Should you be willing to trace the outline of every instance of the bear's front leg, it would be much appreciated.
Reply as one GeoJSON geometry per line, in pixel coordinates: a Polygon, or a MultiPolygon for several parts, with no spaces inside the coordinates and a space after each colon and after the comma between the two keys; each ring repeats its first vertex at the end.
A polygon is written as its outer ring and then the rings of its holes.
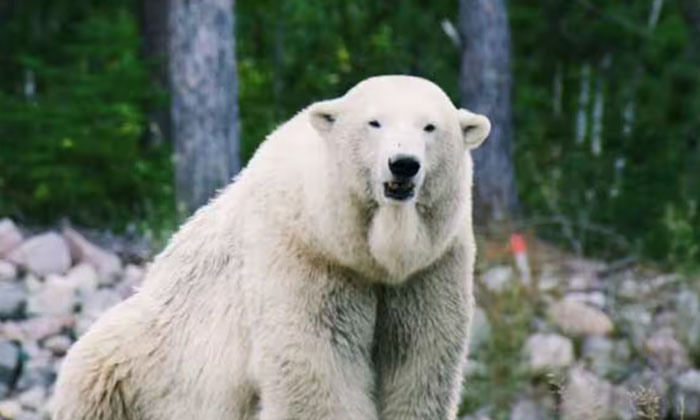
{"type": "Polygon", "coordinates": [[[466,356],[466,349],[472,302],[471,267],[462,246],[458,246],[431,267],[408,280],[404,285],[393,287],[386,287],[380,297],[377,318],[375,358],[378,381],[378,407],[381,420],[455,420],[461,385],[463,362],[466,356]]]}
{"type": "Polygon", "coordinates": [[[372,397],[374,386],[374,376],[371,366],[371,350],[376,310],[376,293],[371,287],[354,286],[346,282],[319,278],[315,278],[301,288],[278,286],[279,292],[266,299],[262,323],[257,326],[259,334],[252,348],[252,377],[259,393],[260,420],[377,420],[377,409],[372,397]]]}

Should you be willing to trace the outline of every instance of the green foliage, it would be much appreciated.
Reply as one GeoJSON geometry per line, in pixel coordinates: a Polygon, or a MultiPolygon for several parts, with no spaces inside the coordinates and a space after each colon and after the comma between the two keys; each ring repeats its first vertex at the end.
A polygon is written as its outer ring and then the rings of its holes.
{"type": "Polygon", "coordinates": [[[459,52],[449,41],[440,27],[442,19],[455,19],[457,11],[456,3],[451,1],[432,2],[428,8],[419,0],[409,0],[402,2],[367,0],[310,2],[303,0],[238,0],[236,4],[237,20],[237,48],[243,140],[242,149],[245,161],[251,156],[257,146],[272,129],[312,102],[340,95],[357,82],[372,75],[401,73],[419,75],[432,79],[442,86],[454,100],[458,100],[457,79],[459,52]]]}
{"type": "MultiPolygon", "coordinates": [[[[648,25],[652,1],[546,0],[539,2],[508,2],[514,46],[513,64],[515,133],[514,150],[518,188],[525,220],[553,219],[554,223],[538,224],[537,233],[586,252],[599,252],[612,239],[606,232],[615,230],[631,242],[631,249],[672,265],[699,266],[700,215],[696,206],[700,195],[700,81],[698,45],[678,3],[665,1],[655,28],[648,25]],[[594,132],[600,133],[600,153],[593,153],[594,132]],[[588,83],[588,100],[580,103],[583,84],[588,83]],[[577,126],[582,117],[586,130],[577,137],[577,126]]],[[[174,224],[170,150],[145,146],[146,110],[165,99],[149,83],[146,64],[139,53],[141,40],[135,17],[138,2],[127,0],[112,1],[33,0],[0,4],[0,213],[28,223],[50,223],[65,215],[81,224],[120,227],[132,221],[158,229],[174,224]],[[24,93],[29,78],[35,79],[36,94],[24,93]]],[[[443,20],[457,21],[457,2],[445,0],[435,2],[371,0],[309,2],[305,0],[237,0],[236,30],[243,160],[248,160],[266,134],[310,102],[339,95],[362,78],[375,74],[402,73],[421,75],[438,82],[457,103],[459,52],[440,28],[443,20]]]]}
{"type": "Polygon", "coordinates": [[[506,419],[510,412],[512,402],[516,400],[524,385],[529,379],[522,366],[523,355],[522,350],[530,331],[531,323],[538,305],[527,289],[518,283],[504,291],[502,294],[489,292],[486,288],[478,288],[477,297],[480,306],[484,308],[490,324],[491,335],[486,343],[470,356],[470,360],[480,364],[483,368],[470,375],[463,391],[460,413],[465,414],[487,407],[491,410],[491,415],[497,419],[506,419]]]}
{"type": "MultiPolygon", "coordinates": [[[[687,205],[700,197],[700,119],[697,114],[700,104],[700,74],[697,53],[692,50],[693,41],[677,2],[666,2],[655,27],[648,23],[652,2],[589,1],[581,0],[566,2],[550,0],[538,3],[538,8],[512,1],[510,11],[514,37],[514,77],[516,129],[515,156],[520,197],[526,214],[531,217],[554,215],[574,226],[573,236],[582,240],[583,252],[597,252],[608,237],[585,238],[590,224],[609,226],[632,241],[634,249],[663,262],[700,265],[700,257],[694,247],[700,237],[700,216],[687,205]],[[599,122],[601,152],[593,152],[597,96],[603,100],[599,122]],[[577,140],[577,124],[583,115],[587,131],[577,140]],[[582,86],[587,82],[589,86],[588,99],[581,104],[582,86]]],[[[557,226],[541,234],[561,237],[561,227],[557,226]]]]}
{"type": "Polygon", "coordinates": [[[65,215],[81,224],[120,227],[132,219],[148,218],[159,224],[171,213],[172,194],[169,151],[145,148],[141,141],[145,123],[144,107],[159,97],[149,87],[145,66],[139,55],[139,35],[133,14],[122,1],[103,6],[96,2],[65,2],[35,1],[17,4],[10,21],[0,34],[1,58],[0,83],[0,214],[12,216],[24,222],[50,223],[65,215]]]}

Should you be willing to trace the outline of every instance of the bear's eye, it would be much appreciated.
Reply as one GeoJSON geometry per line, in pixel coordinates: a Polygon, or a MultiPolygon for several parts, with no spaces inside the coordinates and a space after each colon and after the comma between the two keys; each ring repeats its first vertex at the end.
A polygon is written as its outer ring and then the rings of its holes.
{"type": "Polygon", "coordinates": [[[371,127],[376,128],[380,128],[381,126],[380,122],[376,120],[372,120],[368,123],[371,127]]]}
{"type": "Polygon", "coordinates": [[[424,131],[429,133],[434,131],[436,129],[435,125],[431,124],[427,124],[424,128],[424,131]]]}

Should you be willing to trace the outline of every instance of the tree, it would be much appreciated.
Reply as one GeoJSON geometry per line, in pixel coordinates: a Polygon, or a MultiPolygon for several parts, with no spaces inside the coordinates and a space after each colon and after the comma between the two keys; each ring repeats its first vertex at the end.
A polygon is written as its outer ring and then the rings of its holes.
{"type": "Polygon", "coordinates": [[[208,201],[217,189],[225,185],[240,168],[238,122],[237,85],[234,51],[234,23],[233,0],[171,0],[169,14],[169,71],[172,131],[175,153],[176,198],[179,215],[189,214],[208,201]]]}
{"type": "Polygon", "coordinates": [[[459,0],[459,27],[462,39],[462,47],[460,77],[461,104],[466,108],[486,115],[492,121],[492,130],[488,141],[473,153],[475,165],[475,193],[474,202],[475,220],[482,225],[494,221],[506,220],[514,217],[517,207],[517,200],[512,159],[511,84],[510,62],[511,46],[506,7],[503,0],[459,0]]]}

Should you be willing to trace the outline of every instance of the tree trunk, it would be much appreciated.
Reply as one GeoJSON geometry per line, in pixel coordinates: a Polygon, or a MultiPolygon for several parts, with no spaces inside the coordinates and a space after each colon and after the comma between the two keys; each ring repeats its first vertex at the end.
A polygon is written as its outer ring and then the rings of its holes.
{"type": "MultiPolygon", "coordinates": [[[[139,5],[139,20],[142,36],[142,54],[148,63],[151,83],[160,94],[168,91],[168,10],[169,0],[140,0],[139,5]]],[[[169,140],[171,135],[169,110],[167,104],[158,103],[148,110],[148,128],[146,132],[146,143],[151,146],[158,146],[169,140]]]]}
{"type": "Polygon", "coordinates": [[[177,207],[181,215],[189,214],[208,201],[217,190],[226,184],[240,168],[239,151],[237,89],[234,50],[234,23],[233,0],[170,0],[169,23],[169,64],[171,103],[171,115],[175,153],[176,191],[177,207]]]}
{"type": "Polygon", "coordinates": [[[511,83],[510,54],[510,36],[506,7],[503,0],[459,0],[459,24],[462,41],[460,84],[462,105],[466,108],[486,115],[491,120],[492,130],[489,139],[473,153],[475,165],[475,186],[474,209],[476,223],[485,225],[514,218],[517,210],[517,200],[512,159],[511,83]]]}

